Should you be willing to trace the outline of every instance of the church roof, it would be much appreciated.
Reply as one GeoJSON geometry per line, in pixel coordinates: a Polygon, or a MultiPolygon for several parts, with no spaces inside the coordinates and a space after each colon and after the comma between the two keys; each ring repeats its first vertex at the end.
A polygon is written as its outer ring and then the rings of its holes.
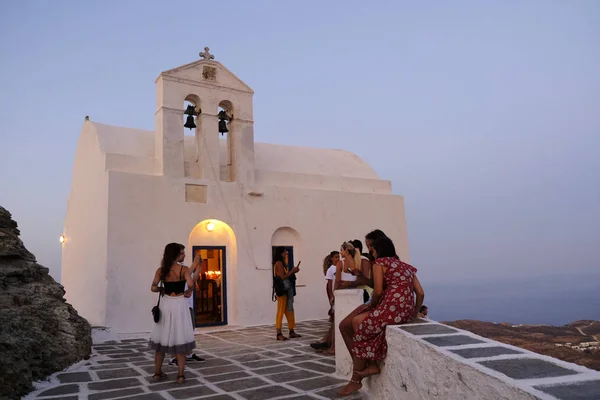
{"type": "MultiPolygon", "coordinates": [[[[379,179],[378,175],[368,164],[355,154],[344,150],[314,148],[263,143],[255,143],[255,169],[260,170],[313,175],[338,176],[367,179],[379,179]]],[[[111,126],[89,121],[96,133],[102,153],[127,155],[144,158],[154,158],[155,150],[154,131],[111,126]]],[[[184,137],[186,147],[193,146],[194,137],[188,136],[184,137]]]]}

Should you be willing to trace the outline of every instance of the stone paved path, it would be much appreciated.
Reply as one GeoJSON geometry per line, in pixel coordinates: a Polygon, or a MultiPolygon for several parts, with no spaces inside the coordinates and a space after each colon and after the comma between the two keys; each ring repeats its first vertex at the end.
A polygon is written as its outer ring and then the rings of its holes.
{"type": "MultiPolygon", "coordinates": [[[[150,382],[153,371],[153,352],[147,350],[147,339],[134,339],[106,342],[94,345],[92,359],[53,377],[50,385],[28,395],[26,399],[58,399],[71,400],[130,399],[134,400],[191,399],[223,400],[238,399],[256,400],[279,399],[307,400],[312,399],[333,399],[338,397],[337,392],[346,382],[334,376],[335,368],[334,358],[315,353],[308,344],[320,339],[329,326],[326,321],[311,321],[297,324],[296,330],[304,337],[284,342],[276,342],[274,325],[196,334],[198,348],[194,351],[208,361],[202,363],[191,362],[186,365],[186,384],[180,385],[176,384],[177,371],[175,366],[168,366],[165,361],[164,371],[168,374],[168,380],[158,383],[150,382]]],[[[349,399],[361,399],[360,394],[349,399]]]]}

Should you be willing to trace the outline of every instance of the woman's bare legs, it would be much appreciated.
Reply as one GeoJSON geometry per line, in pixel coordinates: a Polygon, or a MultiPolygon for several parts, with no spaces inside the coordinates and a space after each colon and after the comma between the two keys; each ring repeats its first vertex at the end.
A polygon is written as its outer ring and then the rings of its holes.
{"type": "Polygon", "coordinates": [[[178,369],[178,375],[177,382],[179,383],[183,383],[185,379],[184,374],[186,358],[186,353],[177,353],[176,356],[178,364],[177,363],[178,369]]]}
{"type": "Polygon", "coordinates": [[[339,327],[340,332],[348,351],[352,354],[351,350],[353,345],[353,339],[354,331],[352,325],[352,321],[353,315],[352,313],[346,317],[340,322],[339,327]]]}
{"type": "Polygon", "coordinates": [[[157,351],[155,353],[155,364],[154,373],[155,377],[162,377],[162,365],[165,357],[165,353],[164,353],[157,351]]]}
{"type": "MultiPolygon", "coordinates": [[[[367,365],[367,361],[359,358],[351,351],[353,341],[350,335],[350,354],[352,355],[353,363],[353,374],[349,383],[338,393],[343,396],[346,396],[359,390],[362,386],[361,380],[364,378],[358,373],[365,369],[367,365]]],[[[357,315],[351,315],[343,320],[347,320],[351,316],[350,325],[352,332],[356,332],[360,325],[369,314],[368,312],[364,312],[357,315]]],[[[340,325],[340,330],[342,330],[342,322],[340,325]]],[[[348,347],[348,342],[345,343],[348,347]]]]}
{"type": "Polygon", "coordinates": [[[352,354],[353,336],[355,331],[353,327],[352,322],[353,318],[367,309],[368,305],[364,304],[358,307],[342,320],[339,325],[340,332],[348,350],[350,354],[352,354]]]}

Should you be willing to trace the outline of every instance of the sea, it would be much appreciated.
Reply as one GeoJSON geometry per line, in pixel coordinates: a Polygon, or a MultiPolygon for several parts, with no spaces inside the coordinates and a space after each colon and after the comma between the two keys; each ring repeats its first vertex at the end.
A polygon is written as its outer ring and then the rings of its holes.
{"type": "Polygon", "coordinates": [[[505,322],[516,324],[539,324],[559,326],[578,320],[600,320],[600,273],[584,275],[544,276],[536,278],[481,282],[464,284],[422,283],[425,291],[425,304],[428,308],[430,318],[439,321],[453,321],[463,319],[477,320],[500,323],[505,322]]]}

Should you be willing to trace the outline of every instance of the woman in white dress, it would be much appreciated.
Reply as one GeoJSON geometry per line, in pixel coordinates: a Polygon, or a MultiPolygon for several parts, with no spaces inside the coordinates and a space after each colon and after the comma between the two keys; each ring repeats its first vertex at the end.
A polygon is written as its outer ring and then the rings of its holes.
{"type": "Polygon", "coordinates": [[[196,345],[194,338],[192,324],[186,298],[191,296],[194,287],[189,268],[181,265],[177,262],[182,250],[178,243],[170,243],[165,248],[160,267],[156,270],[150,291],[160,293],[160,319],[154,326],[149,343],[150,349],[155,350],[155,372],[152,379],[156,381],[167,379],[167,375],[162,370],[162,365],[166,353],[176,354],[178,369],[177,383],[184,383],[185,379],[184,373],[186,356],[196,345]],[[185,290],[186,284],[192,289],[185,290]]]}

